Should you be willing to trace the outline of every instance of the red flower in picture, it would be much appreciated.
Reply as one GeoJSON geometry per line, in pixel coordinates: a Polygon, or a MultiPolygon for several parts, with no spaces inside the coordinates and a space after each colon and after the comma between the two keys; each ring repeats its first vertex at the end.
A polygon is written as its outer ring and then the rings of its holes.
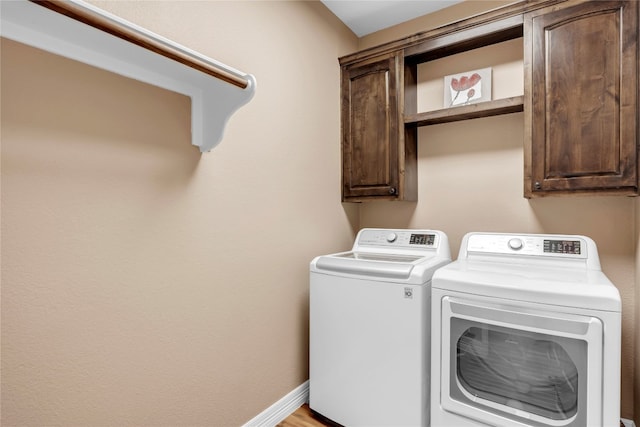
{"type": "Polygon", "coordinates": [[[481,76],[477,73],[473,73],[470,77],[464,76],[460,77],[460,79],[452,78],[450,85],[451,87],[456,93],[455,97],[452,99],[451,106],[454,102],[462,92],[469,90],[467,94],[467,102],[472,98],[475,93],[475,90],[471,89],[481,80],[481,76]]]}

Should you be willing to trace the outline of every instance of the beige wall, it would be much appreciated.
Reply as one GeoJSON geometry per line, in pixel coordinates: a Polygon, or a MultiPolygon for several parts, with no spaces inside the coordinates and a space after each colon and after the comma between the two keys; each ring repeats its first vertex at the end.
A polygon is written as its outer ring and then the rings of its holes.
{"type": "Polygon", "coordinates": [[[248,421],[308,378],[308,264],[315,255],[349,248],[357,225],[357,206],[340,204],[339,77],[338,57],[357,50],[357,38],[320,3],[312,2],[106,2],[99,5],[131,21],[257,77],[258,87],[254,99],[231,118],[222,143],[210,153],[202,154],[190,144],[190,104],[188,98],[2,39],[2,426],[192,425],[235,426],[248,421]]]}
{"type": "MultiPolygon", "coordinates": [[[[2,40],[2,425],[241,425],[307,379],[307,317],[308,261],[316,255],[348,248],[359,226],[440,228],[448,233],[455,257],[463,234],[472,230],[577,233],[593,236],[599,247],[604,269],[623,294],[623,416],[633,416],[633,372],[640,372],[640,358],[633,359],[633,345],[640,352],[640,332],[633,321],[640,297],[640,201],[621,197],[554,198],[529,201],[522,197],[522,113],[422,128],[419,143],[419,203],[340,204],[339,97],[338,56],[421,31],[506,3],[498,1],[467,2],[359,40],[317,1],[96,2],[124,18],[257,77],[258,89],[255,98],[232,117],[222,143],[210,153],[201,155],[189,142],[189,101],[185,97],[2,40]]],[[[462,60],[466,65],[486,63],[485,55],[470,54],[441,63],[439,71],[421,70],[421,92],[426,96],[436,76],[462,60]]],[[[513,46],[486,54],[492,65],[509,71],[515,62],[513,46]]],[[[511,83],[496,89],[505,93],[518,89],[511,83]]],[[[640,386],[636,380],[635,406],[640,407],[640,386]]]]}
{"type": "MultiPolygon", "coordinates": [[[[457,256],[461,239],[469,231],[480,231],[582,234],[592,237],[597,243],[604,271],[620,290],[623,304],[621,411],[625,418],[640,417],[640,410],[634,411],[634,372],[640,372],[638,359],[634,360],[634,339],[640,333],[634,321],[640,300],[636,284],[639,283],[640,243],[636,229],[640,223],[636,199],[626,197],[553,197],[531,200],[523,199],[523,153],[524,123],[523,112],[500,116],[424,127],[419,129],[418,155],[419,201],[392,203],[378,202],[362,204],[360,211],[360,227],[436,228],[445,231],[450,238],[453,255],[457,256]]],[[[522,39],[434,61],[419,68],[419,112],[442,107],[443,76],[485,67],[494,67],[493,96],[499,98],[522,94],[522,39]]],[[[501,2],[468,1],[450,8],[362,38],[359,47],[363,48],[393,40],[480,12],[483,7],[494,8],[501,2]]]]}

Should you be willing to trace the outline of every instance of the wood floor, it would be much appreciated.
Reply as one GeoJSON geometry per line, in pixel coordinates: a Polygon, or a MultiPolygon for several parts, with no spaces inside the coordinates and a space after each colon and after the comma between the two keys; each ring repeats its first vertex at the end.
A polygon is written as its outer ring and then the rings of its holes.
{"type": "MultiPolygon", "coordinates": [[[[341,427],[339,425],[326,420],[322,420],[315,416],[310,410],[307,404],[305,404],[298,409],[275,427],[341,427]]],[[[622,421],[620,421],[620,427],[625,427],[622,421]]]]}
{"type": "Polygon", "coordinates": [[[311,412],[307,404],[302,406],[275,427],[334,427],[338,424],[333,424],[326,420],[322,420],[311,412]]]}

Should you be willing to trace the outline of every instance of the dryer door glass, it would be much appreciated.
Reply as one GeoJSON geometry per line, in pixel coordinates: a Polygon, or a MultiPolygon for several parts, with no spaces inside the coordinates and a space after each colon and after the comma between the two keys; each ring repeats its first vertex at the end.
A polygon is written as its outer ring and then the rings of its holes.
{"type": "Polygon", "coordinates": [[[456,374],[459,385],[471,395],[554,420],[566,420],[577,414],[578,402],[579,382],[586,379],[579,377],[579,368],[565,348],[575,355],[586,354],[586,341],[571,339],[540,334],[533,334],[513,329],[480,324],[473,326],[467,325],[464,331],[458,338],[456,344],[456,374]]]}

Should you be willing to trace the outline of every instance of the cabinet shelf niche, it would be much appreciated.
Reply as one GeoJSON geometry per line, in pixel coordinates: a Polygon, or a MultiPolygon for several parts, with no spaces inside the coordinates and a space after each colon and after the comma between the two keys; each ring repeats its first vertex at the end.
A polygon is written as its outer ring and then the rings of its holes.
{"type": "Polygon", "coordinates": [[[506,98],[466,105],[413,114],[404,115],[404,122],[407,127],[419,127],[452,122],[480,118],[513,113],[522,112],[524,108],[524,96],[517,96],[506,98]]]}

